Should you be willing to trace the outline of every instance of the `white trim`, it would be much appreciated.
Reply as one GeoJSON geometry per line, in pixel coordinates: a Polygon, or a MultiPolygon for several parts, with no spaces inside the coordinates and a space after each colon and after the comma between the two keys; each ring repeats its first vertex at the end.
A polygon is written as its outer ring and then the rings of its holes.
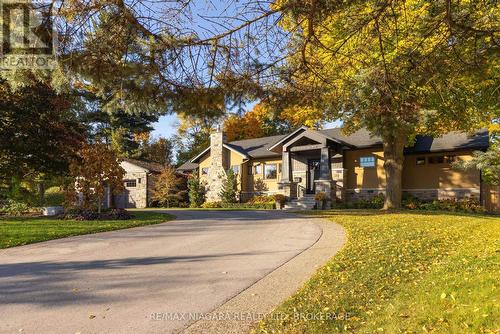
{"type": "Polygon", "coordinates": [[[206,149],[201,152],[196,156],[190,160],[190,162],[195,163],[194,161],[196,160],[205,154],[210,150],[210,147],[207,147],[206,149]]]}
{"type": "MultiPolygon", "coordinates": [[[[246,154],[244,154],[237,150],[231,147],[224,143],[223,146],[225,148],[238,154],[244,158],[246,159],[250,159],[249,158],[246,154]]],[[[208,147],[196,156],[190,160],[190,162],[195,163],[195,159],[196,160],[207,153],[210,149],[210,147],[208,147]]]]}
{"type": "Polygon", "coordinates": [[[270,151],[276,147],[277,146],[284,141],[285,141],[296,134],[298,132],[302,130],[306,130],[310,129],[305,126],[301,126],[301,127],[297,129],[288,135],[281,139],[270,147],[267,149],[270,151]]]}

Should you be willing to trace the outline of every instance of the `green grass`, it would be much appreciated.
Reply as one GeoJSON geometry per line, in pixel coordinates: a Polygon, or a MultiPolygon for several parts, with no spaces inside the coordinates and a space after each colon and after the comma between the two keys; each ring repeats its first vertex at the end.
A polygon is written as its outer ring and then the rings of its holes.
{"type": "Polygon", "coordinates": [[[442,213],[410,212],[386,214],[376,211],[343,210],[326,212],[326,217],[342,225],[348,233],[348,240],[344,248],[313,276],[299,291],[259,324],[255,331],[261,333],[459,333],[500,333],[500,289],[499,284],[500,270],[500,218],[488,216],[442,213]],[[348,313],[348,319],[306,321],[298,316],[321,313],[330,317],[334,313],[348,313]]]}
{"type": "Polygon", "coordinates": [[[159,208],[151,208],[131,209],[127,209],[127,210],[132,212],[137,211],[150,211],[152,212],[161,210],[176,211],[193,211],[191,210],[200,211],[265,211],[274,210],[276,209],[272,209],[250,208],[184,208],[174,207],[170,208],[162,207],[164,208],[157,207],[159,208]]]}
{"type": "Polygon", "coordinates": [[[174,216],[165,214],[150,212],[133,212],[134,217],[129,220],[77,221],[73,220],[62,220],[50,218],[14,217],[0,217],[0,249],[66,237],[128,228],[160,223],[172,220],[174,216]]]}

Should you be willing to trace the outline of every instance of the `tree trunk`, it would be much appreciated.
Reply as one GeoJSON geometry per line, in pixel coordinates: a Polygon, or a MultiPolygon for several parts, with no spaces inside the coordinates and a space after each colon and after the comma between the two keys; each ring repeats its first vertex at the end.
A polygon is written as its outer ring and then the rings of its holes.
{"type": "Polygon", "coordinates": [[[98,213],[101,214],[102,198],[103,197],[99,197],[98,200],[98,213]]]}
{"type": "Polygon", "coordinates": [[[402,189],[402,173],[404,157],[404,148],[406,140],[406,136],[401,135],[397,136],[392,136],[389,138],[384,138],[383,151],[384,149],[384,167],[386,175],[386,192],[385,201],[383,209],[386,210],[398,209],[401,207],[402,189]]]}
{"type": "Polygon", "coordinates": [[[40,204],[41,205],[45,205],[45,186],[44,181],[39,181],[37,185],[39,198],[40,204]]]}

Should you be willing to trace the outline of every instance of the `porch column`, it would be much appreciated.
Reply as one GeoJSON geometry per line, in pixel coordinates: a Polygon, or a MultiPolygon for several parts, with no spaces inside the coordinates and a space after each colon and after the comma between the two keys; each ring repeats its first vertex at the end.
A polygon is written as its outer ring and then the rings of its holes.
{"type": "Polygon", "coordinates": [[[320,172],[319,179],[322,180],[332,180],[331,168],[330,157],[330,152],[328,147],[323,147],[322,149],[321,147],[320,168],[320,172]]]}
{"type": "Polygon", "coordinates": [[[330,200],[335,199],[336,195],[336,182],[332,178],[331,172],[330,151],[328,147],[321,148],[320,167],[320,172],[319,179],[314,181],[315,183],[315,189],[316,193],[321,192],[325,192],[330,200]]]}
{"type": "Polygon", "coordinates": [[[284,182],[290,182],[292,181],[291,174],[291,169],[290,152],[286,151],[282,151],[282,168],[281,181],[284,182]]]}

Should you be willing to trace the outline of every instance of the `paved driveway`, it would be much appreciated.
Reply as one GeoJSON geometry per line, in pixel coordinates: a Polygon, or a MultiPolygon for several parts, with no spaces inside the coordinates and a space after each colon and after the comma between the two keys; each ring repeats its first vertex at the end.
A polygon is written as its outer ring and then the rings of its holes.
{"type": "Polygon", "coordinates": [[[183,328],[193,321],[186,318],[187,313],[209,312],[254,283],[313,244],[321,236],[321,228],[312,222],[288,214],[272,211],[173,211],[179,219],[164,224],[62,239],[4,250],[0,250],[0,333],[126,333],[172,332],[183,328]],[[179,320],[152,320],[152,313],[158,319],[170,314],[179,320]]]}

